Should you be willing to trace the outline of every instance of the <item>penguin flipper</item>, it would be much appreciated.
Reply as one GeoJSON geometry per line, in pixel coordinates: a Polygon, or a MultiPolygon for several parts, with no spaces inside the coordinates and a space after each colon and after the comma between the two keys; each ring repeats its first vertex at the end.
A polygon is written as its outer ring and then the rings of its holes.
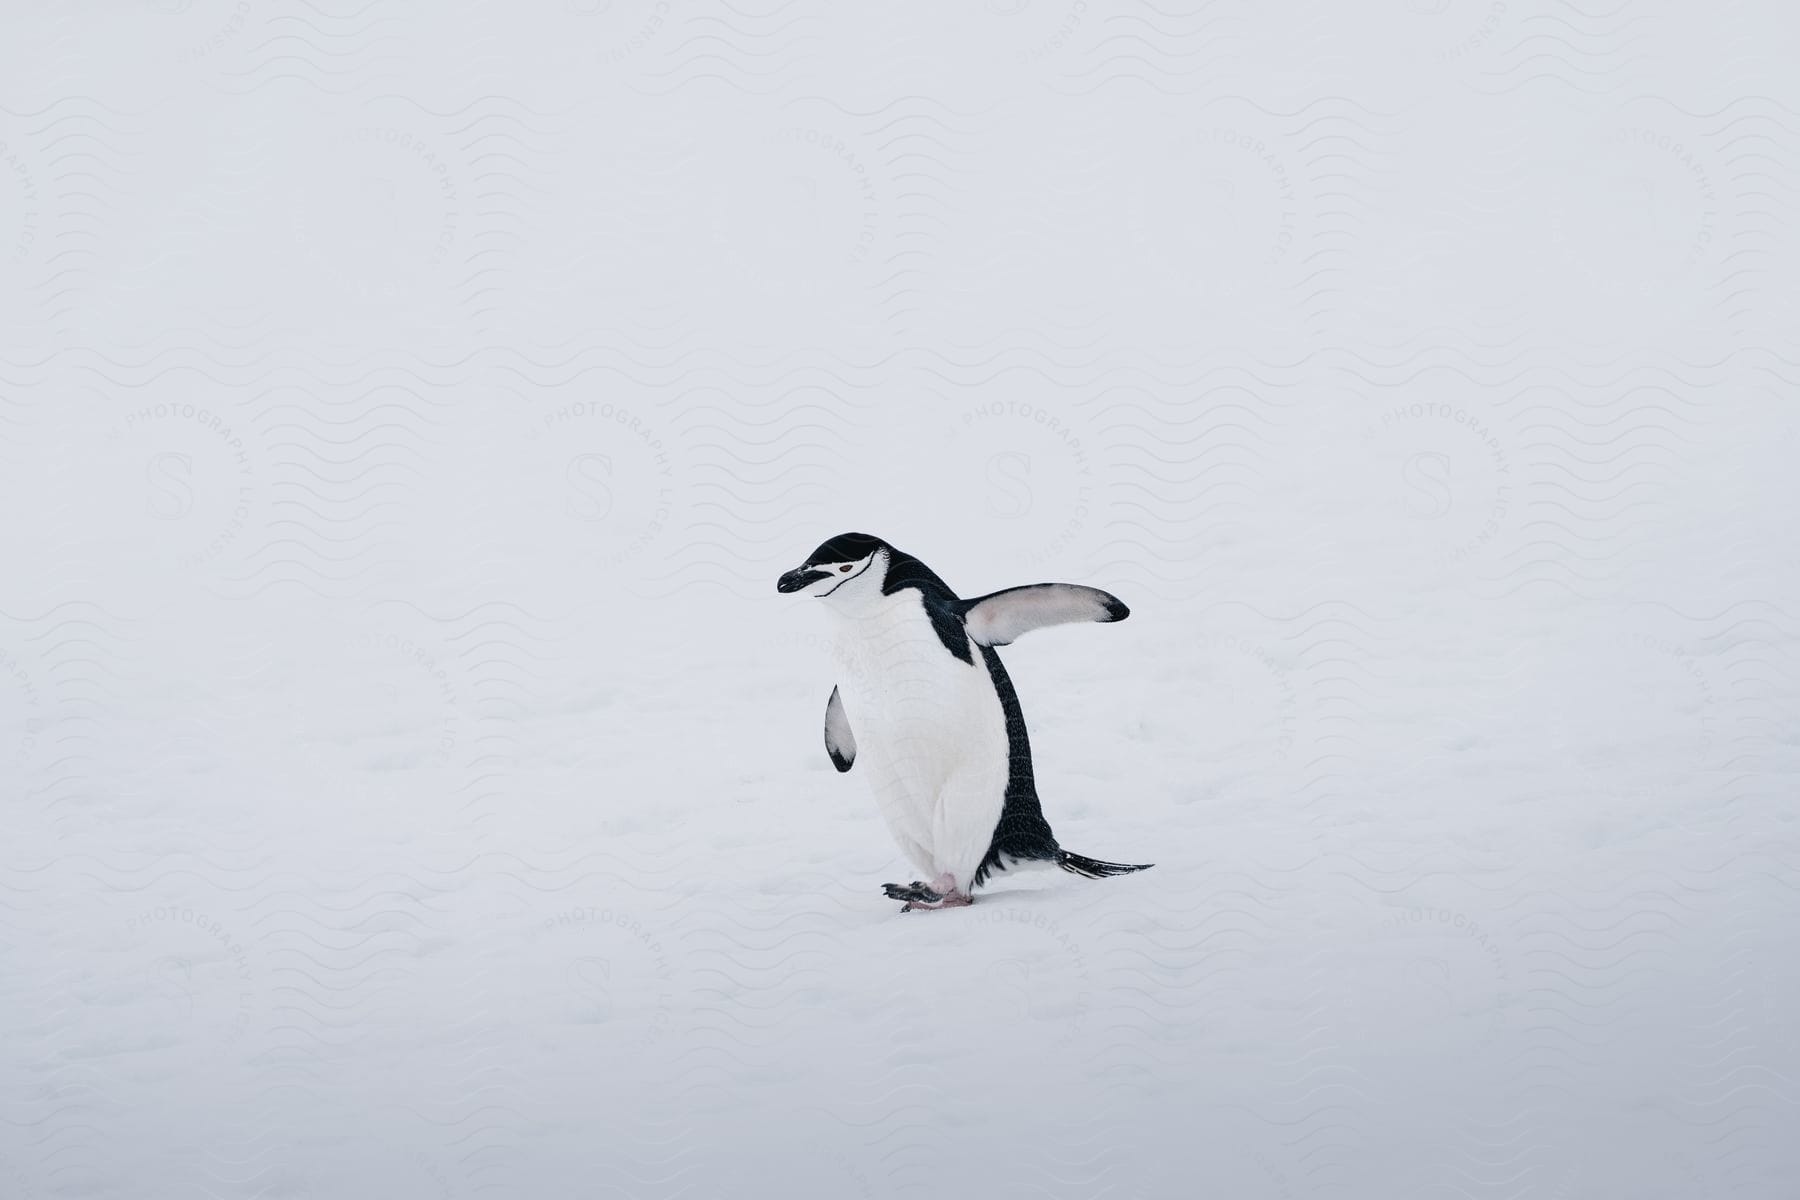
{"type": "Polygon", "coordinates": [[[839,695],[838,687],[834,686],[826,710],[824,725],[825,745],[834,767],[841,773],[849,771],[854,762],[857,750],[856,743],[839,695]]]}
{"type": "Polygon", "coordinates": [[[1066,583],[1045,583],[1011,588],[960,603],[966,631],[979,645],[1005,646],[1031,630],[1053,625],[1081,622],[1109,623],[1125,619],[1130,611],[1119,599],[1099,589],[1066,583]]]}

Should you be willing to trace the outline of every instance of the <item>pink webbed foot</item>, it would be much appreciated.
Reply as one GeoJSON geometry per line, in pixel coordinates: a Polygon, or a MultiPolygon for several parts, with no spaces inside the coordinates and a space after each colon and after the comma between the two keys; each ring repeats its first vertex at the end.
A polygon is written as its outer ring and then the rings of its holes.
{"type": "Polygon", "coordinates": [[[941,897],[938,901],[910,901],[903,906],[902,912],[960,907],[971,905],[974,897],[964,893],[952,893],[941,897]]]}
{"type": "Polygon", "coordinates": [[[953,876],[945,872],[927,885],[917,882],[905,888],[894,885],[885,885],[889,897],[906,900],[901,911],[962,907],[974,903],[971,894],[958,890],[953,876]]]}

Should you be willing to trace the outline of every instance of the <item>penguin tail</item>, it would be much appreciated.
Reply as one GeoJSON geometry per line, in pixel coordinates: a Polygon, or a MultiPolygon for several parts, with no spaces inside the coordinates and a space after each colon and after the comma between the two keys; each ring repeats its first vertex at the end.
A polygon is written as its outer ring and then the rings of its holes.
{"type": "Polygon", "coordinates": [[[1060,851],[1056,861],[1060,869],[1089,878],[1103,878],[1127,874],[1147,869],[1155,864],[1123,864],[1092,859],[1066,851],[1060,851]]]}

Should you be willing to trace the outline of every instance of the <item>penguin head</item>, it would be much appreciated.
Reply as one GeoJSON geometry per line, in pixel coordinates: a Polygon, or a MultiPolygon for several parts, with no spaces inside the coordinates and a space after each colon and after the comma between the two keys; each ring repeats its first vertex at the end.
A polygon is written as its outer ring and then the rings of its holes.
{"type": "Polygon", "coordinates": [[[818,598],[836,597],[840,601],[880,595],[886,576],[886,564],[892,548],[880,539],[862,533],[846,533],[830,539],[819,546],[802,565],[782,575],[776,584],[780,593],[802,593],[818,598]]]}

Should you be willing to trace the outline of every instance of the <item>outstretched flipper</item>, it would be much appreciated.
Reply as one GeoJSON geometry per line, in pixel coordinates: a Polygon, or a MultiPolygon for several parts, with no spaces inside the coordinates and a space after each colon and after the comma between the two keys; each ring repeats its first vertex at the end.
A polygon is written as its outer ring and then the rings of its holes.
{"type": "Polygon", "coordinates": [[[851,770],[857,751],[856,743],[835,685],[826,709],[824,725],[825,744],[834,767],[841,773],[851,770]]]}
{"type": "Polygon", "coordinates": [[[986,596],[959,602],[968,635],[980,645],[1005,646],[1031,630],[1053,625],[1082,622],[1111,623],[1127,618],[1129,608],[1111,594],[1091,587],[1062,583],[1044,583],[1006,589],[986,596]]]}

